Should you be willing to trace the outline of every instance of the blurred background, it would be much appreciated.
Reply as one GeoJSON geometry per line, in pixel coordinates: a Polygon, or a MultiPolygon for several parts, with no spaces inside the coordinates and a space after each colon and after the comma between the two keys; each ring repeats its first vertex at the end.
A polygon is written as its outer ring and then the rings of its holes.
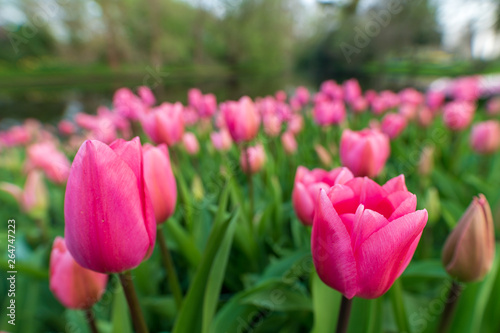
{"type": "Polygon", "coordinates": [[[431,0],[345,0],[341,1],[293,0],[0,0],[0,127],[9,126],[13,121],[31,117],[53,123],[78,111],[95,112],[97,105],[109,104],[113,91],[121,87],[150,86],[161,100],[186,102],[188,88],[196,86],[206,93],[213,92],[219,100],[237,98],[245,94],[253,97],[271,94],[280,89],[290,89],[300,84],[315,89],[323,80],[332,78],[340,82],[351,77],[357,77],[364,89],[400,89],[411,85],[422,90],[438,77],[500,72],[499,1],[431,0]]]}

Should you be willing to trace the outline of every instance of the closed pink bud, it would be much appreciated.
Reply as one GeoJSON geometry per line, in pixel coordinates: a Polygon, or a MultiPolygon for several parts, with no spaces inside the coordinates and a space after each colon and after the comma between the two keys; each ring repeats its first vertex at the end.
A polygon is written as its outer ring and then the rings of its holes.
{"type": "Polygon", "coordinates": [[[390,154],[390,148],[389,139],[387,135],[375,129],[367,129],[357,132],[346,129],[342,135],[340,145],[340,157],[342,164],[350,169],[355,176],[367,176],[372,178],[378,175],[383,169],[390,154]]]}
{"type": "Polygon", "coordinates": [[[23,189],[13,184],[7,183],[0,183],[0,189],[12,195],[16,200],[24,212],[33,217],[42,217],[46,212],[48,204],[48,192],[43,179],[43,176],[40,171],[34,170],[29,172],[23,189]]]}
{"type": "Polygon", "coordinates": [[[314,146],[315,151],[322,164],[326,167],[330,167],[332,164],[332,158],[330,154],[326,148],[321,145],[318,144],[314,146]]]}
{"type": "Polygon", "coordinates": [[[367,109],[368,107],[368,102],[363,96],[359,96],[352,101],[350,102],[350,106],[354,113],[361,113],[367,109]]]}
{"type": "Polygon", "coordinates": [[[207,94],[203,96],[201,106],[199,112],[201,117],[210,117],[214,115],[217,109],[217,100],[215,95],[213,94],[207,94]]]}
{"type": "Polygon", "coordinates": [[[53,244],[50,259],[49,282],[51,291],[64,306],[71,309],[89,309],[100,299],[105,290],[108,279],[107,275],[92,271],[81,266],[75,261],[66,246],[65,240],[60,237],[56,237],[53,244]]]}
{"type": "Polygon", "coordinates": [[[244,173],[248,173],[255,174],[261,170],[266,160],[266,156],[265,151],[262,145],[258,143],[258,145],[251,147],[241,151],[240,158],[240,165],[244,173]]]}
{"type": "Polygon", "coordinates": [[[281,90],[276,92],[275,97],[278,102],[285,102],[287,98],[287,95],[285,91],[281,90]]]}
{"type": "Polygon", "coordinates": [[[223,129],[219,132],[214,132],[210,135],[212,143],[215,148],[216,149],[220,151],[226,151],[230,149],[232,145],[232,141],[231,137],[229,133],[226,129],[223,129]]]}
{"type": "Polygon", "coordinates": [[[192,88],[188,90],[188,102],[189,106],[190,106],[196,110],[198,110],[202,102],[203,96],[203,95],[200,89],[196,88],[192,88]]]}
{"type": "Polygon", "coordinates": [[[421,105],[424,101],[424,96],[418,91],[413,88],[407,88],[399,92],[400,102],[403,104],[410,104],[416,106],[421,105]]]}
{"type": "Polygon", "coordinates": [[[144,178],[151,198],[157,224],[165,222],[174,213],[177,200],[177,188],[175,178],[173,172],[167,146],[164,144],[155,147],[147,143],[143,148],[144,170],[144,178]]]}
{"type": "Polygon", "coordinates": [[[330,80],[323,82],[320,87],[320,92],[327,96],[329,99],[336,100],[343,100],[344,96],[344,91],[342,87],[343,86],[338,85],[334,80],[330,80]]]}
{"type": "Polygon", "coordinates": [[[28,164],[30,168],[35,168],[43,170],[48,179],[55,183],[60,184],[64,183],[68,178],[70,167],[70,162],[66,156],[60,151],[56,147],[52,142],[44,142],[31,145],[27,150],[28,164]]]}
{"type": "Polygon", "coordinates": [[[479,197],[474,198],[471,204],[447,239],[442,252],[442,261],[448,273],[453,277],[463,282],[471,282],[480,280],[490,271],[493,261],[495,253],[495,246],[494,229],[492,213],[489,205],[484,195],[480,194],[479,197]]]}
{"type": "Polygon", "coordinates": [[[394,139],[398,137],[403,131],[407,125],[407,121],[404,115],[391,113],[386,115],[383,119],[381,124],[381,128],[382,132],[388,135],[390,139],[394,139]]]}
{"type": "Polygon", "coordinates": [[[468,77],[462,77],[455,80],[454,81],[451,88],[453,97],[458,101],[463,101],[474,102],[479,98],[480,94],[480,84],[479,77],[473,76],[468,77]]]}
{"type": "Polygon", "coordinates": [[[281,140],[285,153],[289,154],[290,155],[294,154],[297,150],[297,142],[293,133],[288,131],[281,136],[281,140]]]}
{"type": "Polygon", "coordinates": [[[281,128],[282,122],[279,116],[275,113],[265,114],[263,121],[264,128],[264,132],[269,136],[271,137],[275,137],[279,135],[281,131],[281,128]]]}
{"type": "Polygon", "coordinates": [[[336,124],[339,124],[345,120],[346,115],[345,106],[343,102],[339,100],[328,102],[323,102],[315,105],[313,112],[313,116],[314,120],[318,125],[325,126],[336,124]]]}
{"type": "Polygon", "coordinates": [[[226,126],[233,140],[238,143],[241,142],[247,142],[253,139],[258,133],[260,122],[260,117],[252,100],[248,97],[244,96],[237,102],[231,102],[233,101],[226,102],[221,105],[221,110],[223,114],[226,126]]]}
{"type": "Polygon", "coordinates": [[[144,104],[147,106],[151,107],[152,106],[156,103],[156,99],[153,93],[149,87],[145,86],[142,86],[138,88],[138,92],[139,96],[144,104]]]}
{"type": "Polygon", "coordinates": [[[444,102],[446,97],[444,93],[445,92],[434,90],[429,90],[426,95],[426,101],[427,105],[431,110],[435,112],[437,110],[442,106],[444,102]]]}
{"type": "Polygon", "coordinates": [[[462,130],[469,126],[472,121],[474,115],[475,109],[475,105],[469,102],[455,101],[449,103],[444,106],[443,120],[446,126],[450,129],[456,131],[462,130]]]}
{"type": "Polygon", "coordinates": [[[307,88],[303,86],[298,86],[295,92],[295,97],[296,97],[298,102],[301,106],[305,106],[309,101],[310,97],[310,94],[307,88]]]}
{"type": "Polygon", "coordinates": [[[187,132],[183,135],[182,139],[184,147],[189,155],[194,155],[198,153],[200,149],[198,141],[196,137],[193,133],[187,132]]]}
{"type": "Polygon", "coordinates": [[[304,126],[304,120],[302,116],[298,114],[295,114],[291,116],[288,122],[287,131],[289,131],[295,134],[295,135],[299,134],[302,130],[304,126]]]}
{"type": "Polygon", "coordinates": [[[61,134],[65,136],[69,136],[75,133],[76,131],[75,125],[71,122],[67,120],[61,120],[58,124],[58,129],[61,134]]]}
{"type": "Polygon", "coordinates": [[[418,110],[418,106],[413,104],[401,104],[398,110],[398,113],[403,116],[407,119],[410,120],[414,120],[417,116],[418,110]]]}
{"type": "Polygon", "coordinates": [[[178,102],[174,104],[164,103],[157,107],[152,109],[149,113],[143,116],[141,120],[142,124],[144,130],[151,140],[157,144],[164,143],[171,147],[181,140],[184,133],[183,105],[178,102]]]}
{"type": "Polygon", "coordinates": [[[295,212],[300,221],[306,225],[312,225],[320,189],[328,190],[331,187],[337,184],[344,184],[353,178],[352,173],[346,167],[341,167],[328,171],[321,169],[317,169],[309,170],[303,166],[299,166],[296,173],[292,195],[292,201],[295,212]]]}
{"type": "Polygon", "coordinates": [[[117,113],[126,118],[132,120],[139,120],[143,115],[146,111],[146,106],[140,98],[135,95],[130,89],[126,88],[119,88],[115,93],[113,97],[113,105],[117,113]]]}
{"type": "Polygon", "coordinates": [[[500,122],[493,120],[489,120],[491,121],[487,121],[475,124],[472,129],[470,137],[470,145],[474,151],[480,154],[490,154],[494,153],[499,150],[500,146],[500,122]]]}
{"type": "Polygon", "coordinates": [[[344,94],[344,98],[347,103],[351,103],[362,96],[362,91],[358,81],[354,78],[348,80],[343,83],[344,94]]]}
{"type": "Polygon", "coordinates": [[[492,116],[499,115],[500,113],[500,97],[494,97],[489,100],[488,101],[486,107],[488,115],[492,116]]]}
{"type": "Polygon", "coordinates": [[[417,119],[418,120],[418,124],[423,127],[427,127],[431,125],[433,120],[434,120],[434,115],[430,108],[426,106],[419,107],[417,119]]]}
{"type": "Polygon", "coordinates": [[[427,210],[416,210],[417,202],[416,196],[407,190],[403,175],[389,180],[383,187],[368,178],[354,178],[344,184],[337,184],[327,190],[321,189],[315,209],[311,240],[313,261],[318,274],[323,282],[349,299],[356,297],[371,299],[379,297],[389,290],[393,283],[403,272],[412,258],[428,218],[427,210]]]}
{"type": "Polygon", "coordinates": [[[109,146],[99,141],[93,140],[84,142],[75,157],[68,180],[65,197],[65,236],[69,250],[75,259],[81,266],[101,273],[122,272],[136,267],[152,253],[156,238],[156,223],[151,199],[145,183],[142,148],[138,137],[130,141],[118,140],[109,146]]]}
{"type": "Polygon", "coordinates": [[[31,137],[30,133],[25,126],[13,126],[5,131],[0,131],[0,143],[6,146],[11,147],[15,146],[24,145],[30,141],[31,137]]]}

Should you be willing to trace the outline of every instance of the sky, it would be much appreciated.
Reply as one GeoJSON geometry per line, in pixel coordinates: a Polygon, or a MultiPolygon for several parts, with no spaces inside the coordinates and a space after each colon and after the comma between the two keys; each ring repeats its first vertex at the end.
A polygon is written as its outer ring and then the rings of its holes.
{"type": "MultiPolygon", "coordinates": [[[[470,27],[474,33],[474,37],[472,45],[472,53],[475,58],[489,59],[500,55],[500,38],[496,32],[492,28],[495,21],[495,0],[432,0],[438,11],[438,21],[443,33],[443,47],[448,50],[452,51],[457,45],[466,31],[470,27]]],[[[14,7],[12,0],[0,0],[0,24],[7,22],[19,23],[25,20],[24,15],[14,7]]],[[[182,0],[195,5],[203,4],[204,7],[209,9],[219,15],[223,15],[223,6],[221,6],[221,0],[182,0]]],[[[312,16],[317,8],[317,0],[298,0],[303,3],[301,10],[305,11],[306,15],[311,14],[312,16]]],[[[381,2],[378,0],[360,0],[359,9],[361,11],[365,10],[372,5],[381,2]]],[[[93,13],[99,15],[99,11],[92,10],[92,8],[98,6],[92,6],[93,1],[89,0],[89,15],[94,17],[93,13]]],[[[334,2],[345,2],[348,0],[331,0],[334,2]]],[[[56,25],[54,28],[57,33],[58,28],[56,25]]]]}

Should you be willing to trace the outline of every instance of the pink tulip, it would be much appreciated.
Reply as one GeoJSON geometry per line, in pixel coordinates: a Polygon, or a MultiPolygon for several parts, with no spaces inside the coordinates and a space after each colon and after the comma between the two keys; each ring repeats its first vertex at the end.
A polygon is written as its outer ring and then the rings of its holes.
{"type": "Polygon", "coordinates": [[[197,110],[199,107],[202,101],[203,95],[200,89],[196,88],[192,88],[188,90],[188,105],[197,110]]]}
{"type": "Polygon", "coordinates": [[[362,91],[358,81],[354,78],[348,80],[343,83],[344,95],[344,100],[348,103],[352,103],[356,100],[362,97],[362,91]]]}
{"type": "Polygon", "coordinates": [[[70,163],[67,157],[61,152],[57,148],[53,142],[43,142],[41,143],[34,144],[27,148],[27,165],[29,170],[34,168],[43,170],[48,179],[57,184],[62,184],[67,180],[70,168],[70,163]]]}
{"type": "Polygon", "coordinates": [[[443,120],[446,126],[450,129],[456,131],[462,130],[469,126],[472,121],[474,115],[475,109],[475,105],[471,103],[467,102],[457,101],[448,103],[444,107],[443,120]]]}
{"type": "Polygon", "coordinates": [[[346,115],[345,107],[343,102],[339,100],[328,102],[323,102],[315,105],[313,112],[313,116],[314,120],[318,125],[325,126],[342,123],[345,119],[346,115]]]}
{"type": "Polygon", "coordinates": [[[200,107],[199,113],[201,117],[212,117],[215,112],[216,112],[217,108],[217,100],[215,95],[213,94],[207,94],[203,96],[202,103],[200,107]]]}
{"type": "Polygon", "coordinates": [[[500,122],[493,120],[487,121],[475,124],[472,129],[470,139],[470,145],[474,151],[480,154],[490,154],[494,153],[499,150],[500,146],[500,122]]]}
{"type": "Polygon", "coordinates": [[[151,199],[145,183],[142,150],[139,137],[129,141],[117,140],[109,146],[99,141],[93,140],[84,142],[75,157],[68,180],[65,198],[65,235],[69,251],[81,266],[101,273],[120,272],[134,268],[151,255],[156,239],[156,223],[151,199]]]}
{"type": "Polygon", "coordinates": [[[230,149],[232,145],[232,140],[230,135],[228,131],[224,129],[219,132],[214,132],[210,135],[212,143],[215,148],[216,149],[220,151],[226,151],[230,149]]]}
{"type": "Polygon", "coordinates": [[[144,130],[150,139],[157,144],[165,143],[168,146],[172,146],[181,140],[184,133],[183,106],[180,102],[174,104],[164,103],[159,106],[154,108],[147,114],[142,117],[141,122],[144,130]]]}
{"type": "Polygon", "coordinates": [[[295,212],[300,221],[305,225],[312,225],[315,213],[316,206],[319,195],[320,189],[328,190],[331,187],[337,184],[344,184],[353,178],[353,176],[349,169],[341,167],[328,171],[321,169],[314,169],[310,171],[306,168],[302,166],[299,166],[296,173],[292,195],[292,201],[295,212]]]}
{"type": "Polygon", "coordinates": [[[398,113],[406,119],[409,120],[413,120],[417,117],[418,111],[419,106],[412,104],[401,104],[398,110],[398,113]]]}
{"type": "Polygon", "coordinates": [[[370,299],[379,297],[387,291],[408,265],[415,251],[428,218],[427,210],[416,210],[417,200],[416,196],[407,190],[403,175],[389,180],[383,187],[368,178],[354,178],[343,185],[337,184],[327,190],[321,189],[315,211],[311,240],[313,261],[319,276],[324,283],[343,294],[347,298],[359,297],[370,299]]]}
{"type": "Polygon", "coordinates": [[[65,136],[69,136],[75,133],[76,131],[75,125],[71,122],[68,120],[62,120],[58,123],[58,127],[59,133],[60,133],[65,136]]]}
{"type": "Polygon", "coordinates": [[[314,147],[314,149],[318,157],[322,164],[326,167],[330,167],[332,164],[332,158],[330,154],[326,148],[321,145],[317,144],[314,147]]]}
{"type": "Polygon", "coordinates": [[[356,177],[361,176],[375,177],[382,171],[390,154],[390,148],[388,136],[378,130],[372,129],[367,129],[357,132],[346,129],[342,134],[340,145],[340,157],[342,164],[350,169],[356,177]]]}
{"type": "Polygon", "coordinates": [[[407,120],[403,115],[391,113],[386,115],[383,119],[381,124],[381,128],[382,132],[388,135],[390,139],[394,139],[398,137],[403,131],[407,125],[407,120]]]}
{"type": "Polygon", "coordinates": [[[291,155],[295,154],[297,150],[297,142],[293,133],[288,131],[281,136],[281,140],[285,153],[291,155]]]}
{"type": "Polygon", "coordinates": [[[435,112],[437,110],[442,106],[444,102],[446,97],[444,93],[441,91],[433,90],[429,90],[426,95],[426,101],[427,105],[431,110],[435,112]]]}
{"type": "Polygon", "coordinates": [[[304,120],[302,116],[298,114],[293,114],[288,121],[287,130],[295,134],[295,135],[299,134],[302,130],[304,126],[304,120]]]}
{"type": "Polygon", "coordinates": [[[39,217],[45,214],[48,206],[48,192],[43,179],[43,176],[40,171],[34,170],[29,172],[23,189],[22,189],[16,185],[4,182],[0,183],[0,189],[10,194],[15,198],[22,210],[24,212],[33,217],[39,217]]]}
{"type": "Polygon", "coordinates": [[[167,146],[164,143],[156,147],[146,143],[143,149],[144,169],[144,178],[151,198],[157,224],[161,224],[174,214],[177,198],[177,188],[175,178],[172,169],[167,146]]]}
{"type": "Polygon", "coordinates": [[[480,94],[480,84],[479,77],[473,76],[468,77],[462,77],[455,80],[454,81],[451,88],[453,97],[458,101],[462,101],[473,102],[479,98],[480,94]]]}
{"type": "Polygon", "coordinates": [[[499,115],[500,115],[500,97],[494,97],[489,100],[488,101],[486,107],[488,115],[492,116],[499,115]]]}
{"type": "Polygon", "coordinates": [[[144,104],[145,105],[150,107],[154,105],[156,103],[156,99],[153,93],[149,87],[145,86],[142,86],[138,88],[138,92],[139,96],[144,104]]]}
{"type": "Polygon", "coordinates": [[[370,104],[374,101],[373,100],[377,98],[378,96],[377,92],[373,90],[367,90],[365,93],[365,97],[366,101],[370,104]]]}
{"type": "Polygon", "coordinates": [[[139,120],[141,116],[145,113],[146,106],[140,98],[135,95],[130,89],[126,88],[119,88],[115,93],[113,97],[113,105],[117,113],[126,118],[132,120],[139,120]]]}
{"type": "Polygon", "coordinates": [[[310,98],[310,94],[307,88],[303,86],[298,86],[295,91],[295,95],[299,104],[303,107],[304,106],[308,103],[310,98]]]}
{"type": "Polygon", "coordinates": [[[413,88],[407,88],[401,91],[400,91],[398,95],[399,95],[400,101],[402,104],[408,104],[416,106],[418,106],[424,102],[424,96],[418,91],[413,88]]]}
{"type": "Polygon", "coordinates": [[[229,101],[221,104],[221,110],[224,117],[225,123],[233,139],[236,143],[247,142],[253,139],[258,133],[260,122],[260,118],[256,108],[252,100],[248,97],[244,96],[237,102],[229,101]]]}
{"type": "Polygon", "coordinates": [[[240,165],[244,173],[248,173],[255,174],[261,170],[266,160],[266,156],[265,151],[262,145],[258,143],[258,145],[250,147],[242,151],[240,155],[240,165]]]}
{"type": "Polygon", "coordinates": [[[287,98],[287,95],[285,91],[281,90],[277,92],[276,91],[275,97],[278,102],[285,102],[287,98]]]}
{"type": "Polygon", "coordinates": [[[423,127],[427,127],[430,126],[434,119],[434,115],[430,108],[426,106],[422,106],[418,109],[417,120],[419,125],[423,127]]]}
{"type": "Polygon", "coordinates": [[[72,309],[89,309],[100,299],[105,290],[108,279],[108,276],[82,267],[75,261],[66,246],[65,240],[60,237],[56,237],[54,241],[50,257],[50,266],[49,277],[50,289],[59,301],[66,307],[72,309]]]}
{"type": "Polygon", "coordinates": [[[279,135],[281,131],[282,120],[280,118],[276,113],[269,113],[271,114],[267,114],[263,117],[263,121],[264,131],[267,135],[271,137],[275,137],[279,135]]]}
{"type": "Polygon", "coordinates": [[[361,113],[365,111],[368,107],[368,103],[366,99],[362,96],[359,96],[352,101],[350,102],[350,106],[353,112],[356,113],[361,113]]]}
{"type": "Polygon", "coordinates": [[[326,95],[329,99],[336,100],[343,100],[344,96],[344,91],[342,87],[343,86],[338,85],[334,80],[329,80],[322,83],[320,89],[320,93],[322,93],[326,95]]]}
{"type": "Polygon", "coordinates": [[[196,137],[193,133],[187,132],[183,135],[182,139],[184,147],[189,155],[194,155],[198,153],[200,149],[198,141],[196,137]]]}
{"type": "Polygon", "coordinates": [[[0,132],[0,143],[6,146],[11,147],[15,146],[24,145],[30,141],[31,137],[29,132],[25,126],[21,126],[13,126],[5,131],[0,132]]]}

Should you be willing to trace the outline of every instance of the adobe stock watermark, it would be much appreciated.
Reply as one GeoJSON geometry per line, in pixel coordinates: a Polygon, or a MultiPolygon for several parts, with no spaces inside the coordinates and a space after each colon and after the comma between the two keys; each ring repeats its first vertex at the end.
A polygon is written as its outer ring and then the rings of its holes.
{"type": "Polygon", "coordinates": [[[370,13],[371,19],[367,20],[363,27],[356,26],[354,29],[355,34],[353,44],[343,42],[340,44],[340,48],[347,62],[352,63],[351,56],[355,54],[359,54],[363,48],[367,47],[370,44],[371,40],[380,34],[381,30],[389,25],[393,16],[403,12],[403,0],[391,0],[388,4],[386,9],[376,10],[370,13]]]}
{"type": "Polygon", "coordinates": [[[50,21],[56,17],[60,10],[60,6],[63,6],[68,3],[68,0],[50,0],[48,1],[38,2],[38,11],[30,17],[28,17],[26,23],[17,31],[8,31],[7,35],[15,54],[19,53],[21,45],[26,44],[38,34],[41,28],[48,25],[50,21]]]}

